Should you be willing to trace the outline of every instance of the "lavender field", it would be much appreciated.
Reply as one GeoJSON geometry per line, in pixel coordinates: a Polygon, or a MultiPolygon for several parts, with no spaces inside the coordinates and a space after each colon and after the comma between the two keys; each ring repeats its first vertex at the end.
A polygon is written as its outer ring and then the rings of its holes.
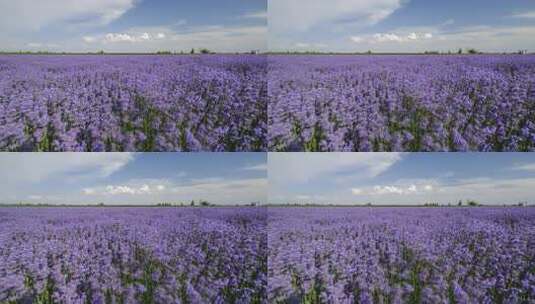
{"type": "Polygon", "coordinates": [[[535,303],[535,208],[447,208],[270,208],[268,215],[268,241],[269,245],[268,264],[268,298],[270,303],[535,303]]]}
{"type": "Polygon", "coordinates": [[[265,151],[267,147],[267,106],[266,59],[261,56],[238,55],[182,56],[92,56],[88,55],[62,56],[13,56],[0,56],[0,150],[5,151],[265,151]]]}
{"type": "Polygon", "coordinates": [[[1,208],[0,213],[0,303],[264,303],[266,298],[267,268],[266,211],[260,208],[34,208],[1,208]]]}
{"type": "Polygon", "coordinates": [[[535,151],[535,56],[494,55],[458,56],[386,56],[272,56],[269,60],[269,105],[269,151],[535,151]]]}

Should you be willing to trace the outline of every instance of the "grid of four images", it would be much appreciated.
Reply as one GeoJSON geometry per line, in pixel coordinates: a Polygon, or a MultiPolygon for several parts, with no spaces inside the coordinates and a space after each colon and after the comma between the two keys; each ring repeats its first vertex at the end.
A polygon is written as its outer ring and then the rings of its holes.
{"type": "Polygon", "coordinates": [[[525,0],[498,1],[348,0],[48,0],[0,1],[0,304],[127,303],[302,303],[307,304],[356,303],[535,303],[535,38],[535,3],[525,0]]]}

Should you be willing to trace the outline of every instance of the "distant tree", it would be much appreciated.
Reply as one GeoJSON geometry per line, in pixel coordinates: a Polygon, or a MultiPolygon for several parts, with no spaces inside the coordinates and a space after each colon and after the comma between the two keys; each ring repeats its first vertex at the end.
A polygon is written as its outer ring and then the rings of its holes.
{"type": "Polygon", "coordinates": [[[190,54],[195,54],[195,50],[193,47],[190,52],[190,54]]]}
{"type": "Polygon", "coordinates": [[[372,54],[372,52],[373,51],[369,50],[368,49],[367,54],[372,54]]]}
{"type": "Polygon", "coordinates": [[[467,203],[467,205],[471,207],[475,207],[479,205],[476,201],[472,200],[468,200],[467,203]]]}
{"type": "Polygon", "coordinates": [[[458,206],[462,206],[462,200],[459,200],[458,205],[458,206]]]}
{"type": "Polygon", "coordinates": [[[210,54],[211,52],[211,51],[205,48],[204,48],[200,50],[200,53],[203,54],[210,54]]]}
{"type": "Polygon", "coordinates": [[[193,199],[190,204],[190,206],[195,206],[195,202],[193,199]]]}
{"type": "Polygon", "coordinates": [[[478,54],[479,53],[476,49],[472,48],[470,48],[469,50],[468,48],[468,53],[471,54],[478,54]]]}
{"type": "Polygon", "coordinates": [[[457,53],[460,54],[464,53],[463,52],[463,51],[460,47],[457,53]]]}
{"type": "Polygon", "coordinates": [[[211,204],[208,202],[203,200],[203,201],[200,202],[200,205],[203,207],[209,207],[211,204]]]}

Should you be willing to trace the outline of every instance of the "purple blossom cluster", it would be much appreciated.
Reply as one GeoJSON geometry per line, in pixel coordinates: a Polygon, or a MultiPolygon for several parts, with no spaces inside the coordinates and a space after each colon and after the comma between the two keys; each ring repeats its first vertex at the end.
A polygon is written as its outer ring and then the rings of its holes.
{"type": "Polygon", "coordinates": [[[270,208],[268,215],[268,301],[273,303],[535,303],[535,208],[358,208],[270,208]]]}
{"type": "Polygon", "coordinates": [[[175,56],[118,55],[52,56],[0,56],[0,150],[7,151],[225,151],[265,151],[267,147],[267,64],[265,56],[243,55],[175,56]]]}
{"type": "Polygon", "coordinates": [[[264,208],[115,208],[0,208],[0,303],[265,303],[267,280],[267,216],[264,208]]]}
{"type": "Polygon", "coordinates": [[[341,56],[271,56],[268,61],[268,110],[269,120],[268,143],[270,151],[535,151],[535,56],[496,55],[466,56],[397,56],[341,56]]]}

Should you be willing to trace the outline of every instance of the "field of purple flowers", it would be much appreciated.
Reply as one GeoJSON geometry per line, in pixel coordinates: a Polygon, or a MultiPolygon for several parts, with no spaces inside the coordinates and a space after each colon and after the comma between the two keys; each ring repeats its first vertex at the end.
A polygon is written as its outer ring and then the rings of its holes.
{"type": "Polygon", "coordinates": [[[267,66],[265,57],[244,55],[182,56],[25,56],[0,56],[0,150],[5,151],[263,151],[267,149],[267,66]]]}
{"type": "Polygon", "coordinates": [[[1,208],[0,213],[0,303],[39,303],[43,304],[60,303],[265,303],[267,279],[267,260],[266,211],[261,208],[157,208],[1,208]]]}
{"type": "Polygon", "coordinates": [[[280,208],[270,209],[268,213],[268,298],[270,303],[485,303],[535,303],[535,208],[480,208],[280,208]]]}
{"type": "Polygon", "coordinates": [[[535,151],[535,56],[490,55],[476,56],[394,56],[274,56],[269,59],[268,85],[269,151],[535,151]]]}

